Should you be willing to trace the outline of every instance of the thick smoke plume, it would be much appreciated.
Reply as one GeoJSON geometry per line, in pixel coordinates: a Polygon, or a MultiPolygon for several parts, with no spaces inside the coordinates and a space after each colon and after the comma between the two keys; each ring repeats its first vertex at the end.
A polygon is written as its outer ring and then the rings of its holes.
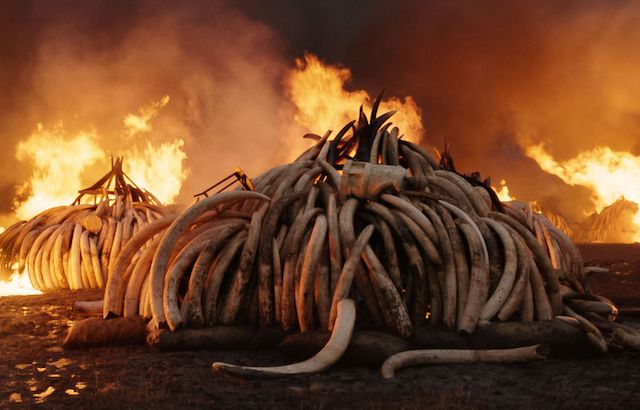
{"type": "MultiPolygon", "coordinates": [[[[239,165],[252,175],[286,156],[286,138],[294,112],[281,91],[282,74],[289,64],[281,55],[279,38],[268,27],[247,17],[232,6],[219,2],[190,2],[183,8],[172,2],[108,2],[3,2],[0,15],[7,19],[1,22],[0,49],[7,51],[2,57],[0,77],[3,107],[0,111],[0,135],[4,146],[0,153],[0,208],[5,214],[10,212],[15,189],[29,178],[33,163],[16,159],[16,146],[36,129],[39,122],[47,129],[62,121],[66,129],[94,129],[100,140],[101,147],[116,156],[135,145],[142,152],[149,141],[155,145],[183,138],[191,177],[183,187],[180,201],[189,202],[190,196],[230,173],[239,165]],[[132,126],[128,113],[144,115],[138,108],[161,100],[166,95],[170,96],[155,118],[150,118],[154,129],[150,132],[127,132],[132,126]]],[[[72,159],[75,152],[65,152],[72,159]]],[[[95,177],[107,172],[103,168],[95,177]]]]}
{"type": "Polygon", "coordinates": [[[2,2],[0,17],[0,90],[3,108],[0,112],[0,135],[6,148],[0,152],[0,195],[4,212],[8,210],[14,187],[28,177],[29,165],[17,164],[12,147],[41,123],[63,120],[67,126],[88,118],[104,136],[113,136],[115,153],[124,115],[167,94],[172,98],[154,124],[153,140],[184,138],[191,176],[183,190],[183,198],[221,177],[238,164],[252,174],[287,157],[287,136],[297,135],[292,126],[295,111],[284,91],[284,76],[306,50],[331,64],[339,64],[352,69],[354,89],[363,89],[373,96],[384,88],[393,96],[412,96],[423,114],[426,133],[423,144],[441,148],[444,137],[451,143],[458,168],[462,172],[478,171],[497,182],[504,178],[517,199],[538,200],[546,208],[576,221],[595,208],[590,188],[572,187],[544,172],[525,154],[527,146],[541,143],[558,162],[600,145],[640,155],[640,82],[637,75],[640,59],[640,4],[631,1],[553,0],[504,2],[496,0],[445,1],[285,1],[241,2],[128,2],[106,1],[80,2],[2,2]]]}
{"type": "Polygon", "coordinates": [[[508,2],[495,0],[447,1],[414,1],[347,2],[330,1],[300,4],[292,1],[275,9],[273,4],[248,6],[254,16],[263,16],[294,42],[294,54],[307,50],[331,61],[339,61],[352,69],[355,86],[374,91],[384,88],[398,94],[412,95],[423,113],[427,135],[423,142],[441,148],[444,137],[451,143],[458,168],[466,172],[477,170],[497,182],[505,178],[517,199],[541,201],[545,207],[573,219],[580,219],[594,207],[589,188],[567,186],[558,178],[545,173],[525,153],[525,146],[542,142],[556,159],[562,161],[599,145],[640,155],[640,82],[637,75],[640,59],[640,3],[631,1],[553,0],[508,2]]]}

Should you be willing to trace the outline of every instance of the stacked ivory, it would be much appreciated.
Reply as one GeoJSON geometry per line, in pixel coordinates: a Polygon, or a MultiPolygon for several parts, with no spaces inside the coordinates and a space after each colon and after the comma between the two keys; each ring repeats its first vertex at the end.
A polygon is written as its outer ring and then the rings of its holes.
{"type": "MultiPolygon", "coordinates": [[[[444,168],[419,146],[398,137],[398,129],[385,124],[392,112],[376,117],[377,102],[369,120],[362,113],[357,124],[349,123],[334,138],[313,136],[319,141],[292,163],[274,167],[253,180],[254,190],[225,192],[200,200],[179,216],[168,216],[145,227],[126,244],[110,269],[103,307],[104,318],[120,316],[151,319],[150,328],[168,327],[172,332],[184,327],[195,329],[237,324],[266,327],[277,325],[288,331],[333,330],[328,346],[310,361],[274,369],[241,368],[217,363],[215,368],[248,373],[286,374],[324,369],[340,356],[348,344],[357,319],[358,328],[381,329],[408,339],[416,326],[427,323],[467,333],[491,321],[562,320],[586,331],[591,342],[604,352],[608,343],[600,331],[618,331],[635,338],[638,332],[613,322],[618,311],[609,300],[589,294],[583,287],[583,262],[575,245],[545,218],[514,205],[506,208],[486,184],[444,168]]],[[[539,357],[537,347],[520,357],[539,357]]]]}
{"type": "Polygon", "coordinates": [[[15,271],[22,272],[27,271],[32,285],[39,290],[103,288],[106,283],[109,264],[117,257],[123,245],[143,227],[165,215],[166,211],[152,194],[135,186],[122,171],[122,160],[118,159],[112,166],[112,170],[92,186],[82,191],[72,205],[55,207],[44,211],[27,221],[21,221],[8,228],[0,237],[0,266],[4,277],[15,271]]]}

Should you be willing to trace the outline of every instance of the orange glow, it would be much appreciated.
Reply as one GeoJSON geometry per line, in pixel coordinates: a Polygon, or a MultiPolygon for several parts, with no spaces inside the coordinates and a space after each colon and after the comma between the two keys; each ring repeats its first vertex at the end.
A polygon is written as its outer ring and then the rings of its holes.
{"type": "Polygon", "coordinates": [[[28,274],[24,273],[20,274],[18,272],[14,272],[9,279],[9,281],[0,281],[0,297],[4,296],[21,295],[33,295],[42,294],[42,292],[34,288],[31,284],[28,274]]]}
{"type": "Polygon", "coordinates": [[[84,170],[99,159],[107,157],[97,143],[98,138],[95,131],[74,133],[67,132],[61,122],[50,129],[45,129],[42,124],[38,124],[37,130],[26,140],[18,144],[16,155],[17,159],[22,161],[29,158],[33,163],[33,172],[30,181],[19,187],[19,197],[29,195],[27,199],[18,203],[15,212],[16,216],[21,219],[28,219],[40,212],[52,207],[71,203],[75,198],[82,184],[81,176],[84,170]]]}
{"type": "Polygon", "coordinates": [[[500,182],[500,187],[498,188],[492,186],[492,188],[496,193],[498,197],[498,199],[502,202],[507,202],[515,200],[515,197],[512,196],[509,191],[509,187],[507,186],[506,182],[503,178],[500,182]]]}
{"type": "Polygon", "coordinates": [[[183,182],[189,173],[183,166],[183,162],[187,157],[183,150],[184,140],[178,139],[171,142],[163,143],[158,147],[154,147],[148,142],[142,151],[134,150],[125,155],[124,170],[139,186],[148,190],[156,196],[162,203],[171,203],[179,193],[183,182]]]}
{"type": "MultiPolygon", "coordinates": [[[[297,108],[297,112],[294,119],[299,124],[311,132],[323,134],[330,129],[336,132],[351,120],[358,118],[358,110],[361,104],[368,116],[371,109],[372,99],[366,91],[362,90],[346,91],[345,86],[349,84],[352,78],[351,71],[347,68],[333,66],[323,63],[317,56],[306,53],[303,59],[296,59],[296,67],[290,72],[286,82],[290,98],[297,108]]],[[[421,112],[412,97],[408,96],[402,100],[395,98],[383,99],[378,112],[379,114],[391,111],[398,112],[389,120],[405,134],[404,139],[416,142],[420,141],[424,133],[421,117],[421,112]]],[[[293,153],[297,153],[304,147],[300,144],[291,148],[293,153]]]]}
{"type": "Polygon", "coordinates": [[[125,132],[127,136],[132,136],[139,133],[152,131],[152,126],[150,122],[153,119],[158,115],[160,109],[168,104],[170,100],[169,95],[165,95],[160,100],[149,105],[140,108],[137,114],[130,113],[126,115],[123,121],[125,128],[125,132]]]}
{"type": "MultiPolygon", "coordinates": [[[[544,171],[559,177],[566,183],[570,185],[580,185],[590,188],[593,192],[593,199],[595,206],[595,211],[600,212],[605,207],[622,197],[640,205],[640,158],[628,152],[614,151],[607,147],[597,147],[591,150],[582,152],[574,158],[560,162],[556,161],[546,150],[543,145],[528,146],[526,152],[529,157],[533,158],[544,171]]],[[[635,224],[640,228],[640,211],[633,218],[635,224]]],[[[630,239],[636,242],[640,242],[640,235],[630,239]]]]}
{"type": "MultiPolygon", "coordinates": [[[[109,154],[102,146],[103,139],[93,127],[88,127],[91,131],[75,132],[67,130],[61,122],[48,129],[39,123],[36,131],[24,141],[18,144],[16,154],[18,160],[32,162],[33,172],[30,180],[19,187],[15,207],[15,216],[21,219],[28,219],[49,208],[72,203],[84,185],[99,177],[109,165],[109,154]]],[[[147,140],[141,148],[133,143],[127,143],[127,148],[112,154],[124,156],[124,170],[140,187],[151,192],[163,203],[169,203],[175,200],[188,173],[184,166],[186,155],[183,150],[184,142],[181,138],[155,145],[147,140]]],[[[128,137],[144,132],[152,132],[152,127],[150,121],[158,115],[159,110],[169,102],[169,96],[164,96],[161,100],[139,109],[138,114],[127,114],[124,119],[123,144],[128,137]]]]}

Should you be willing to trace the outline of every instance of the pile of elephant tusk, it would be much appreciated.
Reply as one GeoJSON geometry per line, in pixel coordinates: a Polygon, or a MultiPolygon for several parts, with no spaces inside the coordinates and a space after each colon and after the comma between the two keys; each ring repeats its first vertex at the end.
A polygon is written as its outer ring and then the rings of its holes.
{"type": "Polygon", "coordinates": [[[104,288],[109,265],[118,255],[122,246],[142,228],[165,215],[167,211],[152,194],[137,187],[122,171],[122,159],[118,158],[112,165],[112,169],[94,185],[81,191],[72,205],[51,208],[26,221],[19,221],[0,235],[0,276],[8,276],[15,271],[28,273],[32,286],[39,290],[104,288]]]}
{"type": "MultiPolygon", "coordinates": [[[[327,368],[344,354],[355,329],[372,329],[408,339],[425,325],[468,336],[500,322],[555,323],[579,331],[599,352],[614,347],[631,346],[639,336],[638,330],[617,322],[617,308],[607,299],[591,294],[583,285],[585,267],[576,246],[544,217],[521,203],[501,204],[487,182],[459,174],[444,161],[438,162],[420,146],[404,140],[388,121],[393,112],[377,116],[378,98],[368,119],[361,111],[359,120],[348,123],[335,137],[306,135],[317,142],[291,163],[272,168],[253,180],[254,191],[237,189],[200,200],[181,214],[155,220],[130,238],[110,268],[103,306],[103,318],[140,317],[149,320],[148,330],[160,329],[168,335],[222,329],[238,324],[258,329],[278,326],[286,332],[303,334],[317,330],[332,331],[330,341],[315,357],[301,363],[271,368],[214,363],[215,370],[246,376],[271,376],[316,372],[327,368]]],[[[392,377],[398,367],[420,363],[490,360],[519,361],[545,357],[545,349],[531,343],[500,351],[420,351],[389,358],[383,369],[384,377],[392,377]]]]}

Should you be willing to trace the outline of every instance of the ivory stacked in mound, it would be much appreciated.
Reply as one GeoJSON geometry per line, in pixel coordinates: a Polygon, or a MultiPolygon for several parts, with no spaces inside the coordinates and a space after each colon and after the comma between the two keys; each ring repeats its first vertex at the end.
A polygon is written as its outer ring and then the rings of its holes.
{"type": "MultiPolygon", "coordinates": [[[[407,339],[425,325],[470,335],[494,322],[557,323],[585,331],[588,341],[602,353],[613,347],[638,345],[639,331],[618,322],[616,307],[607,298],[591,294],[582,281],[587,268],[573,242],[545,217],[518,203],[502,204],[487,182],[457,173],[445,152],[439,163],[420,146],[405,140],[388,121],[393,112],[377,116],[378,98],[371,113],[347,124],[335,137],[307,134],[317,142],[293,162],[272,168],[253,180],[252,189],[222,192],[197,202],[181,214],[168,214],[138,188],[115,189],[110,200],[103,191],[109,176],[87,191],[97,196],[103,192],[103,201],[50,210],[25,223],[12,227],[0,239],[6,264],[28,265],[32,280],[39,288],[105,286],[103,317],[145,318],[151,331],[186,333],[240,326],[256,329],[276,326],[291,334],[323,330],[333,332],[325,348],[306,362],[274,368],[252,368],[216,363],[213,368],[243,375],[279,375],[321,371],[337,361],[349,346],[354,330],[375,330],[407,339]]],[[[528,360],[544,356],[546,350],[536,345],[521,349],[473,351],[461,350],[413,351],[390,357],[383,368],[383,376],[392,377],[397,367],[413,363],[488,360],[528,360]]]]}
{"type": "MultiPolygon", "coordinates": [[[[253,180],[254,189],[220,193],[200,201],[180,215],[166,217],[143,228],[125,246],[110,270],[104,301],[104,318],[143,315],[153,328],[203,328],[239,324],[261,327],[277,325],[288,332],[305,332],[317,329],[333,330],[331,341],[311,362],[280,369],[241,368],[217,363],[214,367],[243,374],[284,374],[321,370],[344,353],[353,328],[382,330],[408,339],[416,327],[427,323],[466,333],[492,321],[563,321],[584,330],[590,342],[602,352],[622,342],[605,339],[602,332],[616,330],[636,339],[639,332],[616,322],[617,308],[606,298],[591,294],[583,285],[585,269],[580,254],[570,239],[541,215],[531,212],[530,208],[500,203],[487,182],[459,174],[444,161],[437,163],[423,148],[399,137],[399,130],[386,123],[392,113],[377,116],[377,103],[369,119],[364,115],[344,127],[334,138],[309,135],[318,142],[293,162],[270,169],[253,180]]],[[[527,357],[539,357],[540,349],[527,350],[527,357]]]]}
{"type": "Polygon", "coordinates": [[[106,285],[109,264],[119,255],[122,246],[143,227],[163,216],[167,211],[152,194],[138,187],[122,172],[122,159],[117,159],[108,173],[89,188],[81,190],[72,205],[49,208],[27,221],[19,221],[0,235],[0,276],[8,276],[15,271],[28,273],[32,286],[40,290],[102,288],[106,285]]]}

